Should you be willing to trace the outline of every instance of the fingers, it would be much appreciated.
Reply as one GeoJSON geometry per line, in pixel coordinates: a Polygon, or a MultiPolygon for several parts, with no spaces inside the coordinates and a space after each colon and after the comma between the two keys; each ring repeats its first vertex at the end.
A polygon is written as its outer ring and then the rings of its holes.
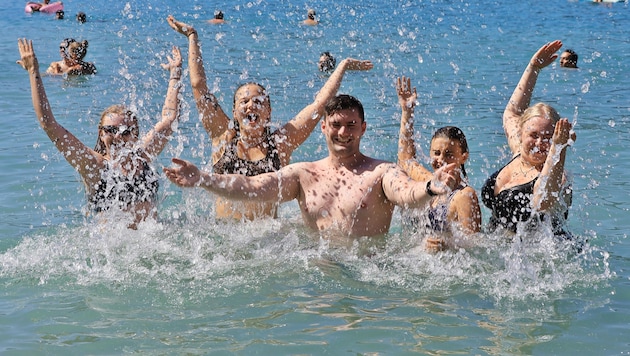
{"type": "Polygon", "coordinates": [[[179,158],[175,158],[174,156],[171,161],[176,164],[180,166],[185,166],[189,165],[190,162],[179,158]]]}

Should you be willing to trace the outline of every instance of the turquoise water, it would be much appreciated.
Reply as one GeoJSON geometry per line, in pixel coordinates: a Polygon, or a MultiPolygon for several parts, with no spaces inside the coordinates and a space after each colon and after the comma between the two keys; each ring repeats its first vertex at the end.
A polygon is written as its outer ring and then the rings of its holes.
{"type": "MultiPolygon", "coordinates": [[[[173,1],[92,3],[68,0],[64,22],[43,14],[26,15],[20,2],[0,9],[5,35],[0,38],[0,109],[4,116],[0,145],[0,353],[9,355],[66,354],[356,354],[617,355],[630,353],[630,255],[628,205],[630,86],[629,4],[623,3],[601,5],[569,1],[478,2],[466,1],[377,1],[312,2],[276,1],[227,2],[173,1]],[[505,244],[495,236],[485,236],[485,247],[436,255],[414,252],[420,237],[402,235],[397,213],[386,247],[370,258],[328,247],[302,228],[296,204],[282,206],[281,219],[244,224],[216,223],[213,218],[212,197],[201,191],[183,191],[162,179],[159,223],[147,223],[134,232],[113,224],[96,226],[84,217],[85,200],[80,180],[39,127],[33,112],[27,75],[18,65],[17,37],[32,38],[42,69],[58,58],[58,44],[65,36],[89,40],[88,58],[100,71],[92,78],[43,78],[56,119],[87,143],[95,142],[99,114],[106,106],[122,102],[135,108],[145,132],[158,118],[166,89],[167,75],[160,67],[172,45],[186,47],[187,41],[164,22],[168,13],[195,25],[200,33],[210,83],[227,109],[236,85],[246,81],[261,81],[271,92],[274,123],[283,123],[310,101],[325,79],[315,69],[319,53],[327,49],[340,59],[347,56],[372,60],[376,67],[369,72],[347,74],[340,91],[357,96],[364,103],[369,128],[362,147],[368,155],[395,160],[399,114],[393,80],[401,74],[411,77],[419,92],[418,145],[425,153],[434,128],[451,123],[464,129],[472,152],[468,170],[472,185],[479,189],[487,176],[509,160],[501,123],[501,113],[529,58],[543,43],[557,38],[580,54],[579,70],[564,70],[555,64],[542,71],[533,100],[549,102],[574,123],[579,138],[568,154],[568,168],[574,176],[574,203],[570,213],[569,229],[589,242],[581,255],[554,243],[543,230],[524,243],[505,244]],[[309,6],[316,9],[322,24],[312,29],[299,26],[309,6]],[[229,24],[217,28],[205,24],[217,7],[223,9],[229,24]],[[88,22],[80,26],[73,18],[79,10],[88,13],[88,22]]],[[[157,165],[168,165],[171,157],[180,156],[207,165],[211,146],[199,122],[186,75],[179,129],[157,165]]],[[[323,138],[317,130],[293,156],[294,161],[318,159],[327,154],[323,138]]]]}

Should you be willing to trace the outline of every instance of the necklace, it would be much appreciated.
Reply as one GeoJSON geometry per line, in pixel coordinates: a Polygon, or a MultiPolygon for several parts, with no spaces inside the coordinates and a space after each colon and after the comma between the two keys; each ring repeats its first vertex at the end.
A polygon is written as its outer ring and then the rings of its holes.
{"type": "Polygon", "coordinates": [[[526,177],[528,173],[535,169],[536,167],[528,164],[530,168],[523,170],[524,165],[525,167],[525,162],[521,156],[520,160],[519,169],[522,175],[526,177]]]}

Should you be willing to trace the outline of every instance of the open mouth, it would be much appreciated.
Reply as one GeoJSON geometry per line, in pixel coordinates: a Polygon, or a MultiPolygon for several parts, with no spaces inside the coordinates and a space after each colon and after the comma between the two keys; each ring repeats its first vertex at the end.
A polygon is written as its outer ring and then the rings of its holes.
{"type": "Polygon", "coordinates": [[[259,119],[258,115],[251,113],[249,113],[243,120],[245,125],[248,125],[252,123],[256,123],[259,119]]]}

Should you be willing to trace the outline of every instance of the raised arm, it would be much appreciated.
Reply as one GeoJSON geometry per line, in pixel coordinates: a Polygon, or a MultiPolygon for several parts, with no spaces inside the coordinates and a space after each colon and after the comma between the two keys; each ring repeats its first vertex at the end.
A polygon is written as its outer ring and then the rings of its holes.
{"type": "Polygon", "coordinates": [[[559,56],[555,53],[562,47],[562,42],[558,40],[543,45],[531,58],[504,110],[503,119],[503,124],[506,136],[513,155],[519,154],[520,142],[518,135],[519,127],[519,119],[522,114],[529,106],[533,92],[540,70],[553,62],[559,56]]]}
{"type": "Polygon", "coordinates": [[[560,203],[560,198],[564,199],[567,204],[570,204],[571,197],[566,195],[561,191],[565,182],[564,167],[567,147],[576,140],[576,134],[572,130],[572,126],[565,117],[556,123],[551,146],[542,170],[534,187],[534,195],[532,201],[533,207],[539,211],[546,211],[553,210],[560,203]]]}
{"type": "Polygon", "coordinates": [[[346,58],[340,63],[324,85],[317,94],[313,102],[300,111],[291,121],[284,125],[283,129],[287,138],[286,145],[289,154],[305,141],[316,126],[322,116],[323,117],[326,103],[335,96],[341,84],[344,74],[348,70],[369,70],[373,68],[372,62],[368,60],[359,60],[350,58],[346,58]]]}
{"type": "Polygon", "coordinates": [[[162,111],[162,118],[149,133],[147,133],[143,139],[143,143],[145,150],[151,157],[155,157],[163,150],[167,143],[169,138],[173,131],[172,125],[179,116],[179,93],[181,85],[181,72],[182,60],[179,48],[174,46],[172,50],[172,57],[167,57],[169,63],[161,65],[163,68],[169,70],[170,74],[165,102],[162,111]]]}
{"type": "Polygon", "coordinates": [[[398,100],[402,110],[398,146],[398,163],[403,170],[414,180],[428,180],[432,178],[432,173],[416,161],[416,154],[415,143],[413,138],[414,132],[414,112],[417,99],[417,95],[416,88],[411,86],[410,78],[402,77],[397,78],[396,85],[398,100]]]}
{"type": "Polygon", "coordinates": [[[41,126],[48,136],[65,158],[81,175],[86,182],[97,181],[101,178],[99,174],[95,174],[94,169],[100,169],[103,164],[103,157],[85,145],[71,133],[58,123],[54,117],[48,100],[46,94],[39,70],[39,66],[31,40],[23,39],[18,39],[18,47],[21,59],[17,61],[29,74],[33,105],[36,115],[41,126]],[[94,180],[89,178],[94,176],[94,180]]]}
{"type": "Polygon", "coordinates": [[[178,166],[163,169],[168,179],[181,187],[202,187],[208,191],[232,200],[243,200],[261,202],[284,202],[296,199],[299,193],[299,171],[292,166],[285,167],[278,172],[266,173],[251,177],[238,174],[212,174],[199,170],[193,163],[173,157],[172,161],[178,166]]]}
{"type": "Polygon", "coordinates": [[[204,127],[212,139],[214,139],[222,135],[228,127],[230,119],[222,109],[213,93],[209,91],[197,32],[193,27],[177,20],[172,15],[168,15],[167,21],[174,30],[184,35],[188,38],[189,44],[188,60],[190,81],[191,81],[193,95],[204,127]]]}

